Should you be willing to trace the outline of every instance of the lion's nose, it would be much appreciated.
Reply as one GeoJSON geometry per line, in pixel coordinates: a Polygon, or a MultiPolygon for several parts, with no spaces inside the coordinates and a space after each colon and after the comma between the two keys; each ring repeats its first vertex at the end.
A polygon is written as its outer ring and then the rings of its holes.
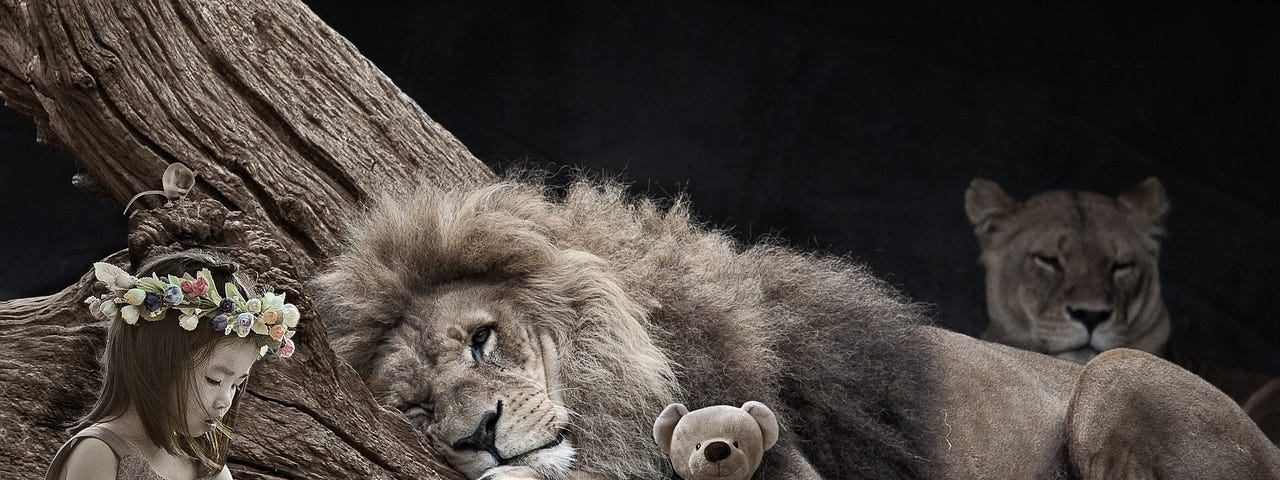
{"type": "Polygon", "coordinates": [[[488,451],[493,450],[495,446],[496,426],[502,412],[502,401],[499,400],[495,410],[489,410],[484,413],[479,423],[473,432],[467,436],[459,439],[454,442],[452,448],[459,450],[469,449],[481,451],[488,451]]]}
{"type": "Polygon", "coordinates": [[[1069,317],[1074,320],[1082,323],[1090,332],[1099,324],[1108,320],[1112,314],[1112,310],[1104,308],[1102,309],[1076,308],[1070,306],[1066,306],[1066,310],[1069,317]]]}
{"type": "Polygon", "coordinates": [[[729,447],[725,442],[720,441],[716,441],[707,445],[704,451],[704,455],[707,460],[714,463],[724,459],[728,457],[730,452],[729,447]]]}

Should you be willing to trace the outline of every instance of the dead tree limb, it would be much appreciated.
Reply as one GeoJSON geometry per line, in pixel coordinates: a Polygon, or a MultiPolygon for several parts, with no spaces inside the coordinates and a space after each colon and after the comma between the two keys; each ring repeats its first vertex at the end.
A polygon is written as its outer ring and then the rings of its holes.
{"type": "MultiPolygon", "coordinates": [[[[305,311],[298,355],[288,360],[268,360],[259,366],[234,421],[239,432],[231,461],[236,478],[433,478],[453,476],[398,414],[379,407],[350,368],[334,358],[325,338],[322,320],[312,315],[304,284],[339,247],[344,213],[366,199],[406,180],[447,185],[489,181],[494,175],[346,41],[297,1],[157,0],[130,2],[103,0],[0,0],[0,93],[7,105],[34,119],[40,140],[72,153],[78,162],[77,183],[121,205],[136,192],[155,188],[166,165],[181,162],[199,174],[191,199],[135,215],[130,222],[129,250],[110,258],[127,269],[142,256],[178,248],[202,247],[226,250],[305,311]]],[[[90,406],[99,381],[98,360],[105,338],[105,324],[92,322],[80,302],[92,292],[90,273],[80,281],[51,296],[0,302],[0,435],[9,440],[0,447],[0,478],[38,478],[65,436],[61,429],[90,406]]]]}

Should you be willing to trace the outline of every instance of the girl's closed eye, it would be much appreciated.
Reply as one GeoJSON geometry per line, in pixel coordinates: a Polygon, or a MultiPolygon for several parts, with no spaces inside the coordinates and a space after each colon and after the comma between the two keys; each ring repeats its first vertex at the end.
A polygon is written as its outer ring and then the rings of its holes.
{"type": "MultiPolygon", "coordinates": [[[[110,287],[121,287],[128,282],[130,298],[137,297],[135,290],[144,291],[147,308],[157,301],[172,310],[149,320],[177,323],[182,328],[138,328],[122,310],[123,294],[113,288],[110,294],[97,297],[90,312],[96,318],[110,320],[102,382],[104,386],[93,410],[76,425],[86,438],[96,435],[90,428],[119,428],[123,437],[144,450],[165,452],[145,460],[159,459],[165,466],[182,467],[202,479],[225,470],[231,427],[239,398],[247,389],[250,370],[274,346],[283,359],[292,353],[293,324],[297,322],[295,307],[284,302],[283,295],[268,293],[258,296],[250,275],[245,279],[233,274],[237,265],[220,257],[177,254],[150,259],[134,274],[104,263],[95,264],[94,274],[110,287]],[[241,328],[240,335],[229,335],[226,328],[194,328],[194,325],[217,324],[241,328]],[[243,315],[250,313],[256,327],[243,332],[243,315]],[[263,305],[266,312],[245,312],[250,300],[263,305]],[[163,294],[154,290],[159,287],[143,277],[148,276],[163,284],[163,294]],[[199,307],[201,315],[188,315],[187,308],[199,307]],[[217,312],[204,308],[216,302],[217,312]],[[146,416],[138,412],[166,412],[146,416]],[[248,337],[250,333],[271,338],[248,337]],[[270,321],[272,329],[262,329],[270,321]]],[[[54,478],[64,475],[67,458],[82,462],[89,458],[75,450],[75,439],[65,443],[66,456],[56,458],[49,471],[54,478]]],[[[123,471],[116,464],[111,472],[100,472],[112,478],[123,471]]]]}

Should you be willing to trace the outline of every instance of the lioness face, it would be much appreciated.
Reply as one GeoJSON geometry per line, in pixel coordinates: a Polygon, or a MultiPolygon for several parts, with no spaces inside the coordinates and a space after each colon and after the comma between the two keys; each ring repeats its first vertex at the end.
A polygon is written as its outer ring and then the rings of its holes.
{"type": "Polygon", "coordinates": [[[993,182],[975,179],[966,196],[966,206],[982,247],[981,261],[987,270],[987,304],[991,320],[983,338],[1082,362],[1105,350],[1120,347],[1136,348],[1161,355],[1170,327],[1159,293],[1158,267],[1160,219],[1167,209],[1162,188],[1155,179],[1150,179],[1117,199],[1086,192],[1056,191],[1043,193],[1019,204],[993,182]]]}
{"type": "Polygon", "coordinates": [[[414,427],[427,436],[455,468],[472,479],[497,466],[527,466],[550,478],[564,478],[574,461],[574,450],[565,435],[570,413],[559,399],[549,372],[555,372],[555,348],[549,339],[539,339],[531,323],[518,312],[530,310],[518,308],[500,286],[478,283],[454,283],[413,300],[398,324],[386,333],[382,356],[375,360],[367,382],[383,404],[402,410],[414,427]]]}

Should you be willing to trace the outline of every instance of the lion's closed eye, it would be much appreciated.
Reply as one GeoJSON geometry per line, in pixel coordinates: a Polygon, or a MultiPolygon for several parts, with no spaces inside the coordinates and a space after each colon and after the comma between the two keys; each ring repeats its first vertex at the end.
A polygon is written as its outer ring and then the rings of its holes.
{"type": "Polygon", "coordinates": [[[435,421],[434,403],[430,401],[423,401],[421,402],[407,402],[398,404],[396,408],[403,413],[410,422],[414,424],[423,424],[435,421]]]}
{"type": "Polygon", "coordinates": [[[1062,268],[1059,258],[1053,255],[1041,254],[1033,254],[1033,258],[1036,264],[1045,269],[1051,272],[1060,272],[1062,268]]]}
{"type": "Polygon", "coordinates": [[[1126,347],[1158,354],[1163,351],[1171,330],[1168,315],[1160,296],[1158,276],[1159,240],[1163,233],[1162,219],[1169,207],[1160,183],[1152,178],[1116,197],[1081,191],[1053,190],[1019,201],[988,180],[974,180],[966,196],[966,208],[982,249],[981,261],[986,269],[988,313],[991,317],[983,338],[1084,363],[1107,349],[1126,347]],[[994,233],[985,228],[993,221],[1000,225],[994,233]]]}
{"type": "Polygon", "coordinates": [[[1133,261],[1127,261],[1125,262],[1117,262],[1112,265],[1112,274],[1117,277],[1125,275],[1133,271],[1135,264],[1133,261]]]}

